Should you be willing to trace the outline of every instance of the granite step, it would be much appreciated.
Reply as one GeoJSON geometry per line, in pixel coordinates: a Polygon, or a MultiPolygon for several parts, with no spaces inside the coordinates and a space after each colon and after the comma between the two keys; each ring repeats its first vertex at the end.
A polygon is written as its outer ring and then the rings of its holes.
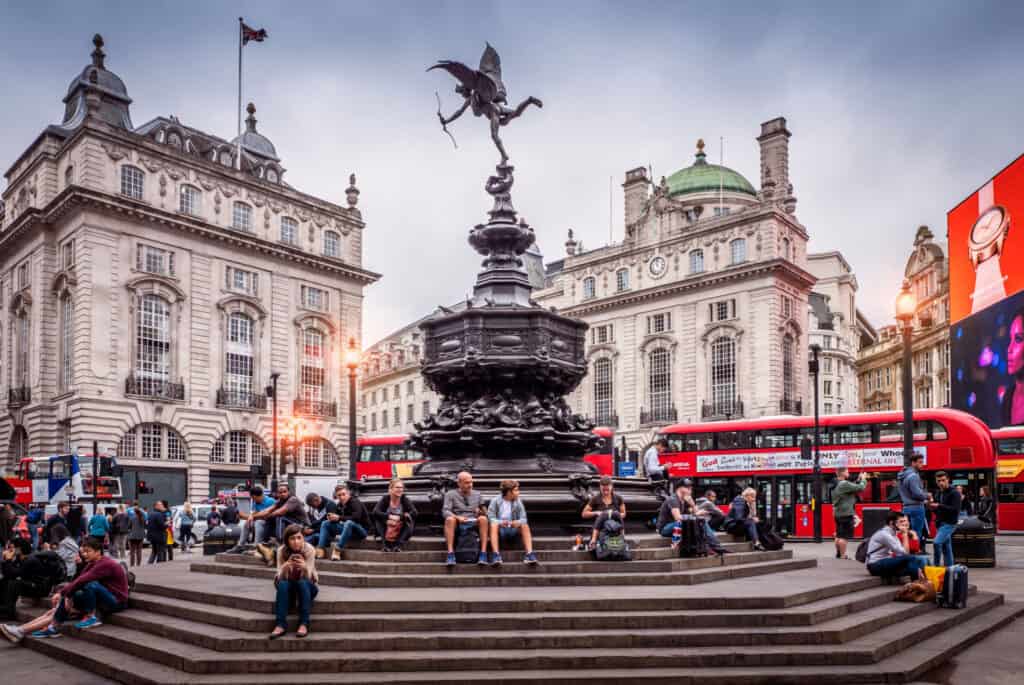
{"type": "MultiPolygon", "coordinates": [[[[363,562],[392,563],[397,559],[403,562],[425,562],[442,564],[447,556],[443,546],[435,550],[427,551],[410,551],[405,549],[398,555],[368,548],[351,549],[347,548],[341,551],[342,561],[363,562]]],[[[592,561],[592,554],[585,551],[574,551],[570,549],[558,549],[556,550],[536,550],[537,557],[542,562],[592,561]]],[[[678,553],[670,548],[666,540],[663,547],[645,547],[632,549],[634,561],[667,560],[678,558],[678,553]]],[[[521,548],[505,549],[503,546],[501,550],[505,563],[520,563],[523,553],[521,548]]],[[[722,544],[730,553],[747,552],[753,550],[749,542],[727,542],[722,544]]]]}
{"type": "MultiPolygon", "coordinates": [[[[432,565],[420,572],[403,574],[375,573],[370,569],[357,573],[339,573],[317,570],[320,585],[360,588],[517,587],[631,585],[684,585],[815,567],[816,559],[791,559],[785,551],[727,555],[721,559],[709,558],[681,560],[687,570],[646,572],[623,567],[651,562],[620,562],[616,572],[584,573],[552,573],[549,564],[531,568],[520,565],[497,571],[490,568],[478,569],[473,565],[447,573],[445,568],[432,565]]],[[[229,562],[193,562],[190,570],[201,573],[272,579],[276,572],[253,558],[242,562],[236,559],[229,562]]]]}
{"type": "Polygon", "coordinates": [[[348,649],[336,652],[275,652],[272,658],[267,658],[265,648],[240,652],[223,652],[197,645],[188,645],[160,636],[152,635],[115,625],[108,625],[85,631],[68,628],[68,632],[84,641],[108,647],[190,673],[203,674],[263,674],[422,671],[458,670],[468,664],[486,663],[494,671],[515,670],[527,664],[534,669],[567,669],[590,668],[599,659],[606,659],[613,653],[615,666],[622,669],[646,668],[653,663],[670,663],[677,668],[767,667],[860,665],[878,662],[933,636],[938,632],[960,627],[964,623],[1000,607],[1001,595],[979,593],[967,608],[955,611],[926,607],[917,614],[841,645],[831,645],[825,650],[820,644],[727,646],[618,647],[613,641],[609,646],[566,649],[555,648],[430,650],[386,651],[362,653],[348,649]]]}
{"type": "MultiPolygon", "coordinates": [[[[546,535],[533,537],[533,546],[536,551],[546,550],[569,551],[575,543],[575,535],[554,536],[546,535]]],[[[415,536],[402,546],[404,551],[445,551],[444,538],[436,535],[415,536]]],[[[654,532],[627,534],[627,541],[632,548],[645,549],[667,547],[667,539],[654,532]]],[[[372,551],[380,549],[380,543],[371,537],[361,541],[349,543],[346,549],[372,551]]],[[[725,532],[719,532],[716,537],[723,543],[743,542],[725,532]]],[[[521,550],[522,546],[518,542],[509,546],[509,550],[521,550]]]]}

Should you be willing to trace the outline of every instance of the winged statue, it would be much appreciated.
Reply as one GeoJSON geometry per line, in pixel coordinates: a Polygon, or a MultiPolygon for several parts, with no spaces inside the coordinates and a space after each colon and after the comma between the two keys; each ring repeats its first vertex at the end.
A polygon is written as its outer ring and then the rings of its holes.
{"type": "Polygon", "coordinates": [[[444,117],[439,110],[438,115],[443,130],[447,132],[447,125],[459,118],[470,107],[473,115],[486,117],[490,123],[491,136],[501,156],[503,164],[508,162],[509,157],[499,135],[499,129],[523,114],[531,104],[542,108],[542,101],[532,96],[527,98],[514,108],[507,107],[507,92],[501,76],[501,61],[497,52],[488,42],[480,60],[479,68],[475,70],[460,62],[449,60],[442,60],[426,70],[442,69],[448,72],[459,81],[454,91],[464,98],[463,104],[450,117],[444,117]]]}

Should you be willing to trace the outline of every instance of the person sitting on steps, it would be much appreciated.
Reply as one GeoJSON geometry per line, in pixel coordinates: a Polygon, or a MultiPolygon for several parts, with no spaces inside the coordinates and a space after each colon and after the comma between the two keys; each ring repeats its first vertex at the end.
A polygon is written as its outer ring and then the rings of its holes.
{"type": "Polygon", "coordinates": [[[748,487],[732,501],[723,529],[731,535],[745,535],[747,539],[751,541],[755,550],[763,551],[764,547],[760,543],[757,528],[759,519],[756,515],[756,491],[752,488],[748,487]]]}
{"type": "Polygon", "coordinates": [[[500,484],[501,496],[492,499],[488,508],[488,517],[490,525],[490,539],[493,552],[492,565],[499,566],[503,563],[498,542],[510,542],[521,538],[525,551],[523,561],[528,565],[536,565],[538,561],[532,546],[532,537],[525,509],[519,497],[520,491],[519,483],[514,480],[503,480],[500,484]]]}
{"type": "Polygon", "coordinates": [[[698,498],[696,502],[697,511],[698,515],[705,516],[712,530],[716,531],[721,530],[723,524],[725,520],[725,515],[717,505],[717,494],[715,490],[710,489],[705,492],[704,497],[698,498]]]}
{"type": "Polygon", "coordinates": [[[585,519],[595,519],[593,524],[590,538],[587,549],[592,551],[596,546],[598,537],[607,520],[616,520],[625,525],[626,507],[624,499],[614,492],[613,480],[609,475],[603,475],[599,481],[599,493],[588,502],[581,513],[581,517],[585,519]]]}
{"type": "Polygon", "coordinates": [[[320,546],[319,542],[324,538],[325,526],[329,521],[329,517],[337,518],[337,507],[334,501],[315,493],[309,493],[306,497],[306,504],[310,522],[309,526],[303,530],[306,542],[316,546],[316,557],[319,559],[327,556],[327,549],[326,544],[320,546]]]}
{"type": "Polygon", "coordinates": [[[644,459],[644,466],[647,477],[652,481],[663,481],[668,479],[668,466],[660,462],[660,456],[668,449],[668,441],[664,438],[660,438],[645,452],[644,459]]]}
{"type": "Polygon", "coordinates": [[[340,559],[340,552],[350,540],[359,541],[366,538],[370,529],[369,515],[365,507],[357,496],[352,494],[347,485],[342,484],[335,487],[336,514],[328,514],[328,521],[323,524],[319,543],[320,548],[326,548],[333,537],[337,536],[332,559],[340,559]]]}
{"type": "Polygon", "coordinates": [[[447,550],[446,565],[453,566],[457,563],[454,551],[456,537],[467,533],[475,528],[478,532],[480,540],[480,550],[477,564],[488,565],[487,542],[489,528],[488,519],[483,510],[481,494],[473,489],[473,478],[469,472],[463,471],[457,475],[457,489],[446,492],[443,500],[442,515],[444,522],[444,533],[447,550]]]}
{"type": "Polygon", "coordinates": [[[251,499],[250,514],[240,514],[240,531],[238,544],[226,552],[231,553],[241,553],[247,543],[250,529],[252,531],[254,544],[261,544],[266,537],[267,521],[271,512],[276,505],[276,501],[264,492],[263,488],[258,485],[254,485],[250,492],[251,499]]]}
{"type": "Polygon", "coordinates": [[[909,554],[899,538],[906,535],[910,527],[909,519],[904,512],[890,511],[887,515],[886,524],[872,535],[868,543],[866,562],[867,569],[870,574],[885,579],[898,579],[909,574],[912,580],[924,580],[925,558],[909,554]]]}
{"type": "Polygon", "coordinates": [[[312,604],[318,593],[318,578],[315,566],[315,550],[304,538],[302,525],[294,524],[289,526],[282,532],[283,542],[278,548],[276,554],[277,571],[274,582],[276,591],[275,608],[275,628],[268,638],[273,639],[281,637],[287,632],[287,615],[291,604],[297,601],[299,614],[296,637],[304,639],[309,633],[312,604]]]}
{"type": "Polygon", "coordinates": [[[372,516],[378,538],[381,540],[384,552],[400,552],[413,534],[418,513],[412,502],[404,493],[404,482],[396,478],[390,481],[388,491],[378,502],[373,511],[372,516]]]}
{"type": "Polygon", "coordinates": [[[695,516],[702,521],[705,531],[708,547],[720,556],[726,554],[727,550],[719,543],[716,534],[709,524],[706,516],[702,516],[692,497],[692,480],[684,478],[677,482],[675,489],[675,494],[663,501],[658,516],[657,529],[662,537],[671,538],[676,524],[686,516],[695,516]]]}

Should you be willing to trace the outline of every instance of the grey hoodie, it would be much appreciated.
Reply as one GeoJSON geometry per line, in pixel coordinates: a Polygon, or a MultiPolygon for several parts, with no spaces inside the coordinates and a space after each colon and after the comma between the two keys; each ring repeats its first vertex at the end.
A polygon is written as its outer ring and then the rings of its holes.
{"type": "Polygon", "coordinates": [[[913,467],[907,466],[897,476],[899,495],[904,506],[917,505],[921,505],[927,500],[928,496],[923,487],[922,482],[918,473],[913,467]]]}

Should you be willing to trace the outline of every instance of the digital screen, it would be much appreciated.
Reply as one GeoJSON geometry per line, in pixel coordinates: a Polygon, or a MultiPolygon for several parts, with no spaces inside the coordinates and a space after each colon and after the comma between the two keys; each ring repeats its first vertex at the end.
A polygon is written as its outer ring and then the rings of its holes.
{"type": "Polygon", "coordinates": [[[951,390],[953,407],[974,414],[992,428],[1024,424],[1024,292],[1020,292],[956,323],[951,326],[951,390]]]}
{"type": "Polygon", "coordinates": [[[1024,207],[1024,154],[949,212],[947,216],[950,290],[950,321],[954,324],[1024,289],[1024,207]]]}

